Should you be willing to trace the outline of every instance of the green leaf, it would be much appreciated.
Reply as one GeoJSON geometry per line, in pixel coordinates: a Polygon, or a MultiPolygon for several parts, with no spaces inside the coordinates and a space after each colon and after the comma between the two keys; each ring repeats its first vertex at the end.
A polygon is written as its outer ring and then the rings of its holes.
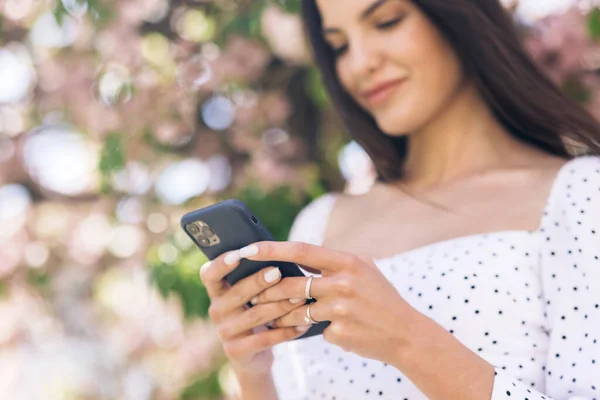
{"type": "Polygon", "coordinates": [[[219,370],[214,370],[207,376],[198,379],[186,387],[180,395],[180,400],[216,400],[222,398],[223,392],[219,380],[219,370]]]}
{"type": "Polygon", "coordinates": [[[122,135],[116,132],[112,132],[107,136],[100,156],[99,167],[102,177],[102,185],[101,189],[104,194],[109,193],[112,188],[110,181],[113,172],[119,171],[125,167],[125,157],[122,144],[122,135]]]}
{"type": "Polygon", "coordinates": [[[301,0],[276,0],[279,5],[286,11],[290,13],[300,13],[301,9],[301,0]]]}
{"type": "Polygon", "coordinates": [[[152,270],[151,276],[156,285],[163,297],[167,297],[174,287],[178,278],[175,270],[169,266],[164,265],[160,264],[152,270]]]}
{"type": "Polygon", "coordinates": [[[172,264],[168,264],[158,261],[149,261],[150,273],[150,282],[157,287],[162,296],[166,298],[171,295],[175,295],[180,298],[186,319],[192,319],[197,317],[208,318],[208,309],[211,302],[205,287],[199,278],[199,268],[207,259],[199,249],[193,247],[181,255],[178,261],[172,264]]]}
{"type": "Polygon", "coordinates": [[[122,144],[122,135],[117,132],[113,132],[107,135],[101,155],[99,168],[102,173],[109,173],[120,170],[125,167],[125,157],[122,144]]]}
{"type": "Polygon", "coordinates": [[[327,192],[327,190],[321,182],[317,181],[315,181],[309,186],[308,191],[311,200],[315,199],[319,197],[327,192]]]}
{"type": "Polygon", "coordinates": [[[5,282],[1,281],[0,282],[0,298],[2,298],[6,296],[9,293],[8,286],[5,282]]]}
{"type": "MultiPolygon", "coordinates": [[[[112,18],[114,14],[109,7],[103,4],[101,0],[87,0],[88,7],[86,12],[97,28],[105,27],[112,18]]],[[[63,24],[66,16],[69,16],[69,13],[64,6],[62,1],[55,1],[56,5],[53,9],[53,14],[59,26],[63,24]]]]}
{"type": "Polygon", "coordinates": [[[331,103],[328,94],[324,85],[321,78],[320,72],[315,68],[311,68],[306,76],[306,85],[305,85],[308,95],[319,108],[323,110],[329,107],[331,103]]]}
{"type": "Polygon", "coordinates": [[[94,13],[96,17],[92,19],[97,27],[102,27],[106,26],[109,21],[113,18],[114,12],[106,5],[100,0],[88,0],[88,15],[94,13]]]}
{"type": "Polygon", "coordinates": [[[50,278],[47,272],[41,271],[31,270],[31,268],[28,272],[27,277],[28,282],[33,285],[38,287],[40,289],[44,289],[48,287],[50,282],[50,278]]]}
{"type": "Polygon", "coordinates": [[[58,26],[62,27],[62,26],[64,22],[64,18],[68,15],[68,11],[64,8],[62,1],[56,1],[56,5],[54,9],[53,10],[53,14],[55,18],[58,25],[58,26]]]}
{"type": "Polygon", "coordinates": [[[589,34],[592,39],[596,40],[600,39],[600,8],[595,8],[589,12],[587,20],[587,25],[589,34]]]}
{"type": "Polygon", "coordinates": [[[222,22],[223,26],[218,36],[217,42],[221,44],[225,44],[229,36],[236,35],[255,38],[261,38],[261,16],[265,6],[265,2],[254,0],[251,4],[249,9],[240,9],[231,19],[222,22]]]}
{"type": "Polygon", "coordinates": [[[238,16],[229,22],[224,28],[221,34],[224,37],[226,37],[234,35],[247,36],[247,37],[252,36],[252,23],[251,19],[247,16],[238,16]]]}

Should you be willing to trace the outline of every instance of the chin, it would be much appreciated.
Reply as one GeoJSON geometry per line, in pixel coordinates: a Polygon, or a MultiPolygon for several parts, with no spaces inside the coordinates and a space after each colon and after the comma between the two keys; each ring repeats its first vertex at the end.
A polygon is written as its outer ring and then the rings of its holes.
{"type": "Polygon", "coordinates": [[[401,115],[397,113],[388,113],[392,115],[376,114],[375,116],[375,120],[380,130],[387,135],[399,137],[408,135],[418,129],[419,125],[416,119],[401,115]]]}
{"type": "Polygon", "coordinates": [[[405,136],[419,129],[427,118],[427,113],[420,104],[424,104],[415,99],[403,97],[405,98],[395,98],[382,107],[369,110],[370,113],[381,131],[386,134],[392,136],[405,136]]]}

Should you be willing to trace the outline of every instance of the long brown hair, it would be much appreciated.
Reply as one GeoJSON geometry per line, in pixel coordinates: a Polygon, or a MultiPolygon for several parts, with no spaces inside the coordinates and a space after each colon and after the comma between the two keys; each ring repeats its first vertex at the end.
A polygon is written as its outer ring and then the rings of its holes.
{"type": "MultiPolygon", "coordinates": [[[[511,17],[498,0],[413,0],[414,4],[437,26],[458,55],[466,72],[474,81],[479,91],[499,122],[514,136],[551,154],[570,159],[577,150],[577,155],[590,154],[600,154],[600,124],[584,107],[563,93],[530,58],[524,47],[511,17]]],[[[387,135],[380,130],[372,116],[362,109],[343,88],[336,74],[334,53],[322,36],[322,21],[315,0],[301,0],[304,25],[315,61],[334,105],[353,139],[362,146],[372,159],[380,181],[392,181],[402,177],[402,167],[407,151],[407,136],[395,137],[387,135]]]]}

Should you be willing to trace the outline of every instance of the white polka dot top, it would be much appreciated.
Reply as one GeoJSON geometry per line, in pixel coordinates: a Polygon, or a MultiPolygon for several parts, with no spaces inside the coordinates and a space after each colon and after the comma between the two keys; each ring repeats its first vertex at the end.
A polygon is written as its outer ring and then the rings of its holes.
{"type": "MultiPolygon", "coordinates": [[[[407,302],[442,326],[470,349],[496,368],[492,399],[528,399],[585,400],[600,399],[600,155],[573,158],[561,168],[554,181],[539,228],[534,231],[503,231],[459,237],[431,244],[374,261],[407,302]]],[[[427,398],[400,370],[376,360],[363,358],[329,343],[320,335],[273,346],[275,360],[272,371],[280,400],[313,399],[345,400],[374,399],[399,400],[421,400],[427,398]]],[[[288,239],[320,245],[329,213],[335,200],[335,193],[329,192],[314,200],[297,215],[288,239]]]]}

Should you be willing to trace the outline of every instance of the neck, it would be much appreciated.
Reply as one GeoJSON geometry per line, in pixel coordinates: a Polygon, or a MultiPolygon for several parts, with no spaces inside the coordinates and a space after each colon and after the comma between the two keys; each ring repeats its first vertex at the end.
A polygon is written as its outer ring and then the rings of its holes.
{"type": "Polygon", "coordinates": [[[405,174],[402,182],[415,188],[424,189],[440,186],[484,170],[521,163],[535,151],[513,136],[495,119],[487,105],[472,84],[468,84],[450,100],[441,113],[437,115],[421,129],[411,134],[408,140],[409,151],[405,163],[405,174]]]}

